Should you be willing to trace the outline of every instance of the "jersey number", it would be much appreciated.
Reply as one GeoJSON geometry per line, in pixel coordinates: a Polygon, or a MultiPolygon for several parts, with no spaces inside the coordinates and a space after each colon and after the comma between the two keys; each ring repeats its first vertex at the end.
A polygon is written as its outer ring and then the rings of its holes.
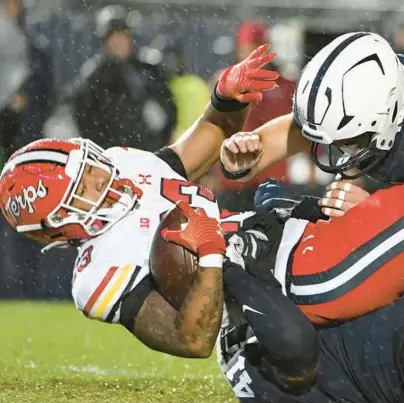
{"type": "Polygon", "coordinates": [[[208,189],[204,187],[200,186],[188,181],[183,180],[171,179],[165,179],[163,178],[161,182],[161,195],[174,204],[175,204],[179,201],[183,201],[191,205],[194,204],[198,205],[196,198],[200,197],[207,200],[212,202],[216,202],[216,198],[214,194],[208,189]]]}
{"type": "Polygon", "coordinates": [[[91,245],[87,248],[86,248],[77,261],[76,268],[77,272],[81,272],[82,271],[90,264],[92,255],[91,257],[91,255],[93,250],[93,245],[91,245]]]}
{"type": "Polygon", "coordinates": [[[233,365],[226,373],[226,376],[229,381],[236,396],[240,398],[253,398],[256,396],[250,386],[252,381],[245,368],[245,359],[243,356],[239,356],[237,361],[233,365]]]}
{"type": "MultiPolygon", "coordinates": [[[[200,186],[188,181],[173,179],[165,179],[163,178],[161,182],[161,195],[174,204],[181,200],[191,205],[199,205],[197,198],[202,198],[211,202],[216,202],[216,198],[212,191],[207,188],[200,186]]],[[[225,233],[230,233],[237,232],[240,228],[240,222],[236,220],[237,221],[226,221],[221,223],[222,228],[225,233]]],[[[236,215],[239,213],[222,212],[222,218],[227,218],[232,215],[236,215]]]]}

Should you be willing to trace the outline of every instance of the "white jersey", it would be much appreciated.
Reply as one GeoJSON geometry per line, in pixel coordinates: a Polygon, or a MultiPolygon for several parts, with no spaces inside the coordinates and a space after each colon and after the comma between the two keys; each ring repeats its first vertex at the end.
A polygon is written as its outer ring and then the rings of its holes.
{"type": "Polygon", "coordinates": [[[145,279],[150,276],[149,255],[152,240],[163,213],[173,208],[176,202],[180,200],[187,201],[192,207],[202,207],[210,217],[220,219],[219,209],[215,197],[212,192],[187,181],[164,161],[152,153],[138,150],[119,148],[112,148],[106,152],[111,156],[137,180],[139,187],[143,190],[143,195],[134,210],[105,233],[85,243],[78,248],[78,256],[74,269],[72,293],[76,306],[88,317],[108,322],[118,322],[120,317],[120,308],[123,296],[134,290],[145,279]]]}

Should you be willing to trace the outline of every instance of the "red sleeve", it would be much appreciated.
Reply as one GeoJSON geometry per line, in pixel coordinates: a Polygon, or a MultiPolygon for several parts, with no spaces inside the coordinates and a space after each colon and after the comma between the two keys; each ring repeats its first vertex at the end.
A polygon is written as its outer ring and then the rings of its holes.
{"type": "Polygon", "coordinates": [[[377,191],[361,204],[350,210],[342,217],[308,224],[294,256],[294,261],[296,265],[297,275],[300,269],[306,274],[312,272],[317,273],[337,264],[344,258],[382,232],[390,227],[404,216],[404,185],[399,185],[391,188],[377,191]]]}
{"type": "Polygon", "coordinates": [[[345,320],[354,318],[388,305],[402,295],[404,291],[404,184],[384,190],[380,190],[356,207],[347,212],[343,217],[308,224],[293,256],[290,290],[299,306],[314,323],[323,323],[329,320],[345,320]]]}

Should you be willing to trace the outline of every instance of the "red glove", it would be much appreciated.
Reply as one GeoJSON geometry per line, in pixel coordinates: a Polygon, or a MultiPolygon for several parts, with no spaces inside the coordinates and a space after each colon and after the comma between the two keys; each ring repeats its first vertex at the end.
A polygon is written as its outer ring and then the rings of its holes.
{"type": "Polygon", "coordinates": [[[261,91],[265,91],[277,88],[277,84],[272,80],[276,80],[279,76],[278,72],[266,70],[259,70],[265,65],[270,62],[276,57],[276,53],[267,53],[271,45],[267,44],[259,47],[254,51],[243,61],[236,65],[228,67],[220,76],[218,81],[217,90],[221,97],[235,99],[241,102],[247,103],[252,102],[259,102],[263,99],[261,91]]]}
{"type": "Polygon", "coordinates": [[[183,201],[179,201],[176,205],[189,220],[184,230],[173,231],[166,228],[162,230],[161,235],[165,240],[173,242],[184,247],[193,252],[198,254],[199,258],[199,265],[205,267],[221,267],[223,258],[221,257],[225,254],[226,246],[222,230],[217,220],[208,216],[203,208],[195,210],[188,204],[183,201]]]}

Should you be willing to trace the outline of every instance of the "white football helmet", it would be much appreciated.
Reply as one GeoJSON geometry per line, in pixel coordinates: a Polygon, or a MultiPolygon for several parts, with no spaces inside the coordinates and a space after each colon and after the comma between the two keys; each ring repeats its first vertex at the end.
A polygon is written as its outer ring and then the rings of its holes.
{"type": "Polygon", "coordinates": [[[294,115],[296,122],[302,127],[302,134],[312,142],[312,154],[315,162],[324,171],[341,175],[347,178],[355,178],[373,169],[384,159],[394,143],[396,135],[400,130],[404,116],[404,68],[388,42],[377,34],[365,32],[343,34],[321,50],[306,66],[299,80],[294,97],[294,115]],[[325,151],[329,156],[329,164],[325,165],[318,160],[319,144],[327,146],[325,151]],[[334,160],[337,155],[338,161],[334,160]]]}

